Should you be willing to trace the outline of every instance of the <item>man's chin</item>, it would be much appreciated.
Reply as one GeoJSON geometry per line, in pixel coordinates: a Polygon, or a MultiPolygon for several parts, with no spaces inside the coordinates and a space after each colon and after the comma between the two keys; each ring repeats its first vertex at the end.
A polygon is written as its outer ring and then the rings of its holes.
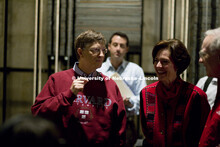
{"type": "Polygon", "coordinates": [[[102,66],[102,62],[101,64],[99,64],[95,67],[100,68],[102,66]]]}
{"type": "Polygon", "coordinates": [[[116,54],[113,58],[115,59],[113,60],[120,60],[124,58],[121,56],[116,56],[116,54]]]}

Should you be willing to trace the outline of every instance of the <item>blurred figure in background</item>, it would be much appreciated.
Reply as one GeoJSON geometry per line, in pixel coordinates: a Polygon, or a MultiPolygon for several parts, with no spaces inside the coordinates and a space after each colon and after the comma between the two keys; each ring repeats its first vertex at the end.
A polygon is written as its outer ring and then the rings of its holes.
{"type": "Polygon", "coordinates": [[[129,97],[122,95],[126,109],[127,115],[127,123],[126,136],[127,136],[126,143],[127,141],[126,146],[133,146],[135,143],[137,139],[137,131],[135,128],[134,115],[139,115],[140,101],[139,95],[142,88],[146,86],[146,82],[144,73],[142,68],[136,64],[131,62],[126,61],[124,58],[128,52],[129,50],[129,40],[128,36],[124,33],[120,32],[116,32],[111,35],[108,45],[108,49],[110,52],[110,57],[108,57],[106,61],[103,63],[101,68],[97,69],[97,70],[101,72],[105,75],[109,77],[110,77],[115,74],[113,73],[118,73],[121,77],[130,90],[132,91],[133,95],[129,97]],[[133,79],[138,78],[135,80],[133,79]]]}
{"type": "Polygon", "coordinates": [[[61,137],[61,135],[58,129],[55,125],[55,124],[50,121],[40,117],[35,117],[31,115],[16,115],[7,121],[1,126],[0,135],[0,139],[1,145],[3,145],[6,147],[13,147],[17,146],[26,147],[38,147],[47,146],[47,147],[51,146],[56,147],[61,146],[65,146],[65,141],[59,137],[61,137]]]}

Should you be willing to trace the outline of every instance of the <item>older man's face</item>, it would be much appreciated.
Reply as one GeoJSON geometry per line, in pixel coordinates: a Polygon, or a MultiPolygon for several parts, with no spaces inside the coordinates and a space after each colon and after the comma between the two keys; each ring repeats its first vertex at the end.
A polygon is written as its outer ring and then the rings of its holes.
{"type": "Polygon", "coordinates": [[[211,53],[210,48],[209,49],[210,44],[213,40],[213,36],[211,35],[207,35],[209,36],[206,36],[203,42],[202,47],[199,53],[200,55],[199,62],[204,64],[203,65],[205,66],[207,75],[211,77],[220,77],[220,61],[219,56],[220,54],[216,52],[217,53],[211,53]]]}

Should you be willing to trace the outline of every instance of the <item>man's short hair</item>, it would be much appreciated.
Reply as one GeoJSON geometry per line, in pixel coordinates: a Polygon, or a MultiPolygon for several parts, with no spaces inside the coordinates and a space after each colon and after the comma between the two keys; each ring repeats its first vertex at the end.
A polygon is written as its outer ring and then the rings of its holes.
{"type": "Polygon", "coordinates": [[[122,38],[126,39],[127,43],[126,44],[128,48],[129,46],[129,40],[128,36],[124,33],[120,32],[116,32],[112,34],[109,40],[109,44],[111,44],[112,40],[113,37],[117,35],[118,36],[122,37],[122,38]]]}
{"type": "Polygon", "coordinates": [[[75,43],[75,50],[77,58],[78,60],[80,57],[77,52],[78,47],[79,48],[83,49],[87,48],[91,46],[95,43],[99,43],[105,45],[106,41],[104,36],[99,32],[97,32],[93,30],[88,30],[82,33],[76,38],[75,43]]]}

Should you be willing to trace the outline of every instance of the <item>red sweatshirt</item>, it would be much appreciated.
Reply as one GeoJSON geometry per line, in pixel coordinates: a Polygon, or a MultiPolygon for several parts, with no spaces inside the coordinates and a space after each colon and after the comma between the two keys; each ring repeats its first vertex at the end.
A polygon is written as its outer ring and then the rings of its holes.
{"type": "Polygon", "coordinates": [[[191,147],[198,146],[199,140],[203,130],[210,108],[207,99],[206,94],[202,90],[195,86],[189,83],[185,82],[178,77],[173,83],[172,89],[168,90],[166,89],[161,82],[156,82],[147,86],[143,89],[141,93],[140,108],[140,114],[143,132],[145,136],[144,146],[150,147],[151,146],[157,147],[182,146],[191,147]]]}
{"type": "Polygon", "coordinates": [[[211,111],[209,115],[207,120],[206,125],[202,134],[202,138],[201,136],[199,147],[219,147],[220,145],[220,98],[218,97],[216,97],[215,103],[212,110],[211,111]]]}
{"type": "Polygon", "coordinates": [[[126,115],[124,104],[120,93],[118,88],[113,80],[109,80],[105,75],[99,75],[99,79],[90,80],[85,86],[83,92],[79,92],[76,97],[70,89],[73,79],[78,76],[72,68],[68,70],[56,73],[50,76],[47,82],[40,93],[37,97],[35,103],[31,108],[33,115],[39,115],[46,118],[53,120],[62,130],[69,144],[73,144],[75,146],[122,146],[125,141],[126,115]],[[99,80],[103,79],[103,81],[99,80]]]}

